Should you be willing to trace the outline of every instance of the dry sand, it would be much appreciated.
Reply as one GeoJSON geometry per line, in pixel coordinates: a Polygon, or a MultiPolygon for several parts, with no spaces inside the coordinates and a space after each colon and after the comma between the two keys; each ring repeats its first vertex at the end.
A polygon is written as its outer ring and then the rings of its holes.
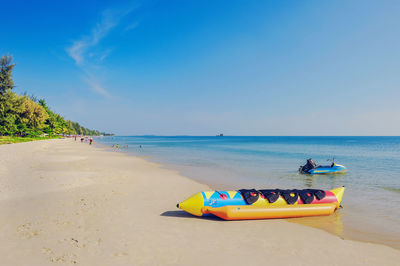
{"type": "Polygon", "coordinates": [[[228,222],[215,219],[196,218],[176,209],[176,203],[201,190],[208,190],[207,186],[200,184],[181,176],[177,172],[165,169],[139,158],[116,152],[110,152],[71,140],[50,140],[0,146],[0,265],[205,265],[274,265],[400,265],[400,251],[381,245],[344,240],[321,230],[279,220],[245,221],[228,222]]]}

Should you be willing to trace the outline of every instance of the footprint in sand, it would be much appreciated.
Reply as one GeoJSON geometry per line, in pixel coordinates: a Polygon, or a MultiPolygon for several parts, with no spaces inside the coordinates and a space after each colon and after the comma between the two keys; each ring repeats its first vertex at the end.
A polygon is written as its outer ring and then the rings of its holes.
{"type": "Polygon", "coordinates": [[[70,241],[71,245],[75,246],[73,247],[81,248],[85,248],[86,246],[86,244],[78,241],[77,239],[73,238],[71,238],[70,241]]]}
{"type": "Polygon", "coordinates": [[[42,253],[46,254],[48,256],[48,260],[51,262],[56,263],[64,263],[77,264],[77,255],[75,254],[67,254],[57,255],[49,248],[44,247],[43,249],[42,247],[42,253]]]}
{"type": "Polygon", "coordinates": [[[41,230],[32,229],[32,225],[29,221],[28,223],[26,223],[17,227],[17,231],[21,237],[29,239],[33,237],[37,236],[40,234],[41,230]]]}
{"type": "Polygon", "coordinates": [[[77,248],[86,248],[88,243],[89,242],[80,241],[75,238],[71,237],[72,238],[65,238],[62,240],[58,240],[58,243],[62,244],[65,243],[69,243],[72,247],[77,248]]]}
{"type": "Polygon", "coordinates": [[[117,252],[113,254],[113,255],[117,257],[128,256],[129,254],[125,252],[117,252]]]}

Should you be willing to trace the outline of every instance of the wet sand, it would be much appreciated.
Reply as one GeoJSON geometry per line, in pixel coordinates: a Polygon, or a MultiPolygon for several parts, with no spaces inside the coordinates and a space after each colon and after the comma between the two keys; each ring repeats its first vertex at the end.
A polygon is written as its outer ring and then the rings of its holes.
{"type": "MultiPolygon", "coordinates": [[[[367,223],[361,224],[358,223],[358,217],[354,217],[351,212],[351,208],[347,207],[349,205],[345,205],[344,208],[330,216],[308,217],[292,219],[288,219],[288,221],[299,224],[309,226],[323,230],[336,235],[344,239],[348,239],[360,241],[387,245],[400,251],[400,240],[397,234],[390,233],[393,228],[384,227],[385,221],[381,221],[381,227],[376,230],[378,226],[377,225],[371,226],[367,223]]],[[[366,219],[382,219],[371,216],[371,213],[365,213],[366,219]]],[[[369,222],[379,223],[379,220],[378,222],[368,221],[369,222]]]]}
{"type": "Polygon", "coordinates": [[[194,217],[176,209],[176,203],[201,190],[208,190],[206,186],[179,175],[176,171],[164,169],[158,165],[133,156],[104,150],[71,140],[49,140],[0,146],[0,224],[2,229],[0,237],[0,255],[3,265],[199,265],[206,263],[212,265],[241,265],[251,263],[290,265],[304,265],[317,262],[322,265],[396,265],[400,259],[400,251],[387,246],[346,240],[321,230],[280,220],[226,222],[216,219],[203,219],[194,217]]]}

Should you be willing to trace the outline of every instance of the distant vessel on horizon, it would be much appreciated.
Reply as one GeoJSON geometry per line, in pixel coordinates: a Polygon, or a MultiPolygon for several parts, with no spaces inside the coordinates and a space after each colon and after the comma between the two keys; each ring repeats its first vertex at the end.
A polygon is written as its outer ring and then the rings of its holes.
{"type": "Polygon", "coordinates": [[[225,136],[221,133],[216,135],[218,137],[220,137],[225,136]]]}

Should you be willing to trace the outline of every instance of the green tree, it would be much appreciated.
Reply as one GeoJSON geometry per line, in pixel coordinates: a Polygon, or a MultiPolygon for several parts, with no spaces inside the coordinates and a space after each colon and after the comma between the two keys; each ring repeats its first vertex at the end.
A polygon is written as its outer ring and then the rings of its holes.
{"type": "Polygon", "coordinates": [[[23,110],[22,101],[12,90],[14,87],[14,83],[12,77],[12,71],[16,64],[12,64],[12,57],[7,55],[0,57],[0,135],[10,135],[14,134],[17,130],[17,126],[16,122],[18,118],[18,113],[23,110]]]}
{"type": "Polygon", "coordinates": [[[12,72],[16,64],[12,64],[12,56],[7,55],[0,57],[0,94],[1,96],[5,95],[8,91],[11,91],[14,87],[14,83],[12,77],[12,72]]]}
{"type": "Polygon", "coordinates": [[[74,122],[73,121],[72,126],[73,126],[76,133],[76,134],[81,135],[82,133],[82,129],[80,125],[78,124],[80,123],[74,122]]]}
{"type": "Polygon", "coordinates": [[[43,98],[39,100],[36,96],[26,93],[21,96],[12,91],[14,87],[14,83],[12,77],[12,73],[15,66],[12,62],[12,56],[7,55],[0,57],[0,135],[16,135],[23,136],[30,135],[34,136],[45,132],[49,134],[71,134],[100,135],[99,131],[92,130],[82,127],[79,123],[68,120],[56,113],[50,110],[43,98]]]}
{"type": "Polygon", "coordinates": [[[45,109],[39,104],[33,101],[28,97],[25,96],[23,105],[24,105],[24,110],[20,115],[21,122],[27,125],[27,127],[33,129],[33,130],[38,131],[44,127],[44,123],[47,118],[49,117],[45,109]]]}
{"type": "Polygon", "coordinates": [[[19,96],[10,90],[9,89],[6,93],[0,96],[0,135],[12,135],[18,132],[18,125],[21,121],[20,120],[20,114],[25,111],[24,101],[23,97],[19,96]]]}

